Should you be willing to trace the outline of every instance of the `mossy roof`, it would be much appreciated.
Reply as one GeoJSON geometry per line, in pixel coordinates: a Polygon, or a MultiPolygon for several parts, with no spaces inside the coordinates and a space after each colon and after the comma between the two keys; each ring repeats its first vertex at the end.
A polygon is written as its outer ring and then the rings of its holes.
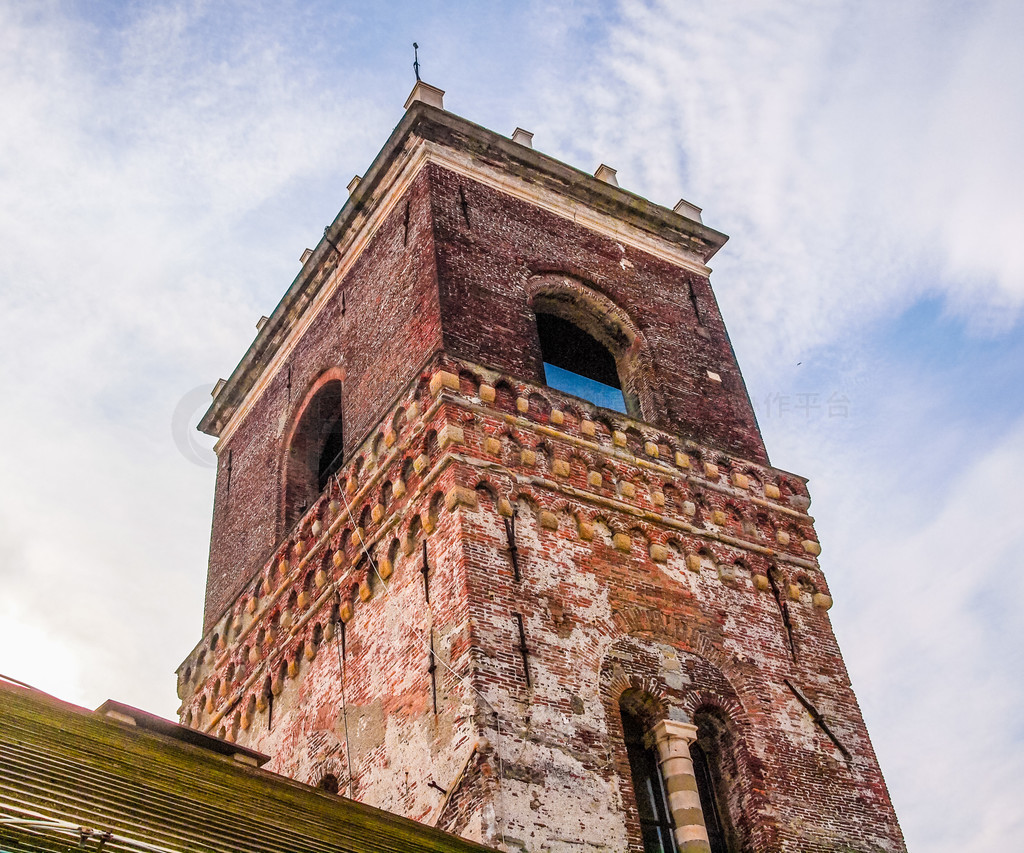
{"type": "Polygon", "coordinates": [[[333,851],[482,851],[489,849],[416,822],[308,786],[237,761],[229,747],[219,751],[156,730],[151,726],[132,724],[61,702],[48,695],[0,681],[0,851],[31,851],[98,850],[103,833],[111,833],[102,846],[103,851],[213,851],[257,853],[333,851]],[[81,847],[80,826],[92,832],[81,847]]]}

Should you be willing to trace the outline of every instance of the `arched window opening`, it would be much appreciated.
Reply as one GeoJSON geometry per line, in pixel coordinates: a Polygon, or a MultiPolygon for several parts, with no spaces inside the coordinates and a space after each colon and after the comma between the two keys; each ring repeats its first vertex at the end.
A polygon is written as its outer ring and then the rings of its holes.
{"type": "Polygon", "coordinates": [[[628,709],[624,704],[620,704],[623,732],[639,817],[645,853],[676,853],[677,849],[671,815],[655,748],[647,742],[647,729],[642,720],[628,709]]]}
{"type": "Polygon", "coordinates": [[[604,408],[627,413],[626,403],[615,357],[605,346],[568,320],[552,314],[536,313],[546,384],[550,387],[584,399],[604,408]]]}
{"type": "Polygon", "coordinates": [[[292,432],[285,461],[284,529],[290,528],[302,517],[328,485],[332,477],[341,467],[344,455],[344,436],[342,418],[342,383],[338,380],[329,380],[322,384],[304,406],[298,423],[292,432]]]}
{"type": "Polygon", "coordinates": [[[713,711],[705,710],[697,713],[694,718],[697,729],[697,740],[690,744],[690,753],[709,842],[711,853],[731,853],[745,848],[733,816],[743,813],[740,798],[739,772],[732,747],[732,738],[723,720],[713,711]]]}
{"type": "Polygon", "coordinates": [[[332,475],[340,468],[343,456],[343,432],[339,406],[339,411],[329,428],[325,437],[323,449],[320,454],[318,466],[318,489],[321,493],[328,484],[332,475]]]}

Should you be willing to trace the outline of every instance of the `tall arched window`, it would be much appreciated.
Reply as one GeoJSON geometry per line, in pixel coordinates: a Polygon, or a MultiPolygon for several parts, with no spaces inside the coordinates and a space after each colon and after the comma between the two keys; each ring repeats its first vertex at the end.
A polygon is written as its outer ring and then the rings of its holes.
{"type": "Polygon", "coordinates": [[[340,380],[332,379],[321,384],[302,408],[298,423],[292,431],[285,459],[285,477],[283,521],[285,529],[290,528],[301,517],[328,485],[331,477],[341,466],[343,460],[344,440],[342,417],[342,385],[340,380]]]}
{"type": "Polygon", "coordinates": [[[629,761],[633,786],[639,817],[645,853],[676,853],[677,849],[674,832],[674,828],[656,751],[653,745],[647,742],[647,727],[641,719],[629,710],[626,704],[620,704],[621,715],[625,745],[629,761]]]}
{"type": "Polygon", "coordinates": [[[553,314],[539,312],[536,316],[546,383],[550,387],[590,401],[602,407],[625,413],[627,409],[615,357],[603,344],[568,320],[553,314]]]}
{"type": "Polygon", "coordinates": [[[694,720],[697,727],[697,740],[690,745],[690,752],[711,853],[728,853],[744,849],[738,828],[732,818],[734,814],[740,813],[738,774],[729,731],[720,716],[711,709],[695,713],[694,720]]]}

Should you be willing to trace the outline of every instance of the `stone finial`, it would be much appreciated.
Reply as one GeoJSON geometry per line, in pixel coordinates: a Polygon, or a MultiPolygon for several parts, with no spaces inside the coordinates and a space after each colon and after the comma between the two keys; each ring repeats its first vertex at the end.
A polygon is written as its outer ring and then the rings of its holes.
{"type": "Polygon", "coordinates": [[[731,479],[734,486],[741,489],[749,489],[749,477],[745,474],[738,472],[733,472],[731,479]]]}
{"type": "Polygon", "coordinates": [[[667,562],[669,553],[666,546],[659,544],[650,544],[650,556],[652,561],[662,563],[667,562]]]}
{"type": "Polygon", "coordinates": [[[686,565],[689,570],[695,572],[700,572],[702,565],[701,557],[697,554],[688,554],[686,557],[686,565]]]}
{"type": "Polygon", "coordinates": [[[821,547],[819,543],[813,540],[803,540],[802,545],[804,551],[814,556],[820,555],[821,551],[821,547]]]}
{"type": "Polygon", "coordinates": [[[655,458],[659,457],[660,451],[658,445],[648,440],[644,445],[644,450],[647,455],[655,458]]]}
{"type": "Polygon", "coordinates": [[[496,391],[495,387],[488,384],[480,384],[478,391],[478,395],[482,402],[489,404],[493,403],[496,398],[496,391]]]}
{"type": "Polygon", "coordinates": [[[555,459],[552,465],[552,471],[556,476],[565,477],[569,477],[571,472],[570,464],[567,460],[559,459],[555,459]]]}
{"type": "Polygon", "coordinates": [[[539,517],[539,523],[542,528],[550,530],[558,530],[558,519],[556,513],[545,510],[540,512],[539,517]]]}
{"type": "Polygon", "coordinates": [[[601,487],[603,479],[601,472],[594,470],[590,470],[587,474],[587,482],[589,486],[596,489],[601,487]]]}
{"type": "Polygon", "coordinates": [[[680,199],[672,209],[672,211],[684,217],[702,224],[702,208],[698,207],[687,201],[680,199]]]}
{"type": "Polygon", "coordinates": [[[347,185],[347,190],[350,195],[354,193],[358,187],[361,182],[361,176],[355,175],[350,181],[347,185]]]}
{"type": "Polygon", "coordinates": [[[760,574],[754,574],[752,579],[756,588],[761,591],[767,591],[770,587],[770,582],[767,576],[760,574]]]}
{"type": "Polygon", "coordinates": [[[780,499],[780,490],[778,486],[773,484],[765,484],[764,491],[765,497],[771,499],[780,499]]]}
{"type": "Polygon", "coordinates": [[[704,472],[706,477],[713,480],[717,480],[719,477],[719,469],[717,465],[713,463],[707,462],[704,465],[704,472]]]}
{"type": "Polygon", "coordinates": [[[604,164],[600,164],[594,174],[597,179],[617,187],[619,186],[617,179],[617,170],[614,169],[604,164]]]}
{"type": "Polygon", "coordinates": [[[594,437],[596,434],[596,423],[591,420],[583,419],[580,424],[580,430],[583,435],[590,437],[594,437]]]}
{"type": "Polygon", "coordinates": [[[615,533],[612,538],[614,547],[618,550],[624,552],[629,552],[631,549],[631,539],[626,533],[615,533]]]}
{"type": "Polygon", "coordinates": [[[521,128],[517,127],[511,137],[512,141],[531,149],[533,148],[533,140],[534,134],[521,128]]]}
{"type": "Polygon", "coordinates": [[[417,80],[413,88],[404,105],[404,109],[408,110],[415,102],[421,102],[438,109],[444,109],[443,102],[445,91],[441,89],[428,84],[421,80],[417,80]]]}
{"type": "Polygon", "coordinates": [[[553,409],[550,414],[550,422],[555,425],[563,425],[565,420],[564,412],[558,409],[553,409]]]}
{"type": "Polygon", "coordinates": [[[537,455],[535,451],[531,449],[523,449],[520,454],[520,461],[525,466],[533,467],[537,461],[537,455]]]}
{"type": "Polygon", "coordinates": [[[627,447],[627,438],[626,433],[618,430],[612,431],[612,437],[613,445],[619,447],[627,447]]]}

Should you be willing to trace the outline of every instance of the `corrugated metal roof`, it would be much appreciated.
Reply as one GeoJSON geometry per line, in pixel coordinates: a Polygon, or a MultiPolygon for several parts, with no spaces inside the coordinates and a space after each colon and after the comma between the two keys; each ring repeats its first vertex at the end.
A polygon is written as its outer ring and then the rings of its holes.
{"type": "Polygon", "coordinates": [[[489,849],[404,818],[333,795],[241,763],[229,755],[73,706],[38,692],[0,682],[0,849],[15,851],[61,851],[79,847],[82,827],[90,832],[81,849],[98,850],[104,834],[111,834],[101,847],[105,851],[210,851],[214,853],[317,853],[321,851],[451,851],[459,853],[489,849]]]}

